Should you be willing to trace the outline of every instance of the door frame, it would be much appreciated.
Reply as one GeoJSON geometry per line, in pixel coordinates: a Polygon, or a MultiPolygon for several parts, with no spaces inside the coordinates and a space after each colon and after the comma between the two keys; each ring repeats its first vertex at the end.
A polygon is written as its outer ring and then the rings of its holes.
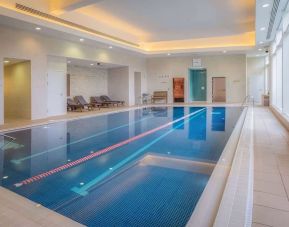
{"type": "Polygon", "coordinates": [[[212,103],[216,102],[214,100],[214,85],[213,87],[214,83],[214,78],[224,78],[225,80],[225,101],[223,102],[227,102],[227,90],[226,81],[226,77],[224,76],[216,76],[212,77],[212,103]]]}

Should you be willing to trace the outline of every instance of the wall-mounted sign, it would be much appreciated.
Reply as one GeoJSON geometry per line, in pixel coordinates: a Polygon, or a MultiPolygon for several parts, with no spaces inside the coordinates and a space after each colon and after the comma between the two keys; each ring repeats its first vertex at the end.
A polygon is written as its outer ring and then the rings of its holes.
{"type": "Polygon", "coordinates": [[[202,63],[201,58],[193,58],[193,68],[198,68],[202,67],[202,63]]]}

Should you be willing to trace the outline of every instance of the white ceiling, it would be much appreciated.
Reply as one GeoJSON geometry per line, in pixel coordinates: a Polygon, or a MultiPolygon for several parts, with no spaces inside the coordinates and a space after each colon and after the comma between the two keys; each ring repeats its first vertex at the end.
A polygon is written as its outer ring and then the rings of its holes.
{"type": "Polygon", "coordinates": [[[234,35],[246,32],[254,31],[255,25],[255,0],[60,0],[2,0],[0,1],[12,7],[17,3],[45,12],[56,15],[61,18],[99,30],[135,42],[154,42],[159,41],[182,40],[198,38],[203,38],[234,35]]]}
{"type": "Polygon", "coordinates": [[[255,24],[255,6],[254,0],[183,0],[103,0],[93,5],[78,9],[77,13],[93,17],[102,20],[94,14],[100,10],[130,24],[134,27],[140,28],[147,37],[138,37],[140,40],[150,42],[169,40],[179,40],[197,38],[203,38],[219,36],[224,36],[238,34],[254,30],[255,24]]]}

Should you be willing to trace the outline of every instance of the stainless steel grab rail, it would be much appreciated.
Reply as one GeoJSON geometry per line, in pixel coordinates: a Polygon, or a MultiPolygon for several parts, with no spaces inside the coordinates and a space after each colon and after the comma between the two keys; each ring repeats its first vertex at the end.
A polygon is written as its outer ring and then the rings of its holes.
{"type": "Polygon", "coordinates": [[[0,138],[2,136],[4,138],[8,138],[9,139],[8,143],[5,144],[5,141],[3,146],[0,146],[0,149],[4,148],[6,146],[12,142],[16,140],[16,138],[14,137],[9,136],[2,134],[0,134],[0,138]]]}

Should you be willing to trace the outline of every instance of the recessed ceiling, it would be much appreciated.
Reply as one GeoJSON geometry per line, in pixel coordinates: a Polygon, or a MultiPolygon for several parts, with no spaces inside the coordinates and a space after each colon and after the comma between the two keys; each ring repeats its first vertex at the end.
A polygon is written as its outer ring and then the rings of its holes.
{"type": "Polygon", "coordinates": [[[18,3],[57,17],[104,33],[139,45],[140,50],[149,52],[192,49],[205,48],[239,47],[254,46],[255,42],[255,0],[184,0],[180,1],[172,0],[66,0],[2,0],[0,6],[15,10],[15,4],[18,3]]]}

